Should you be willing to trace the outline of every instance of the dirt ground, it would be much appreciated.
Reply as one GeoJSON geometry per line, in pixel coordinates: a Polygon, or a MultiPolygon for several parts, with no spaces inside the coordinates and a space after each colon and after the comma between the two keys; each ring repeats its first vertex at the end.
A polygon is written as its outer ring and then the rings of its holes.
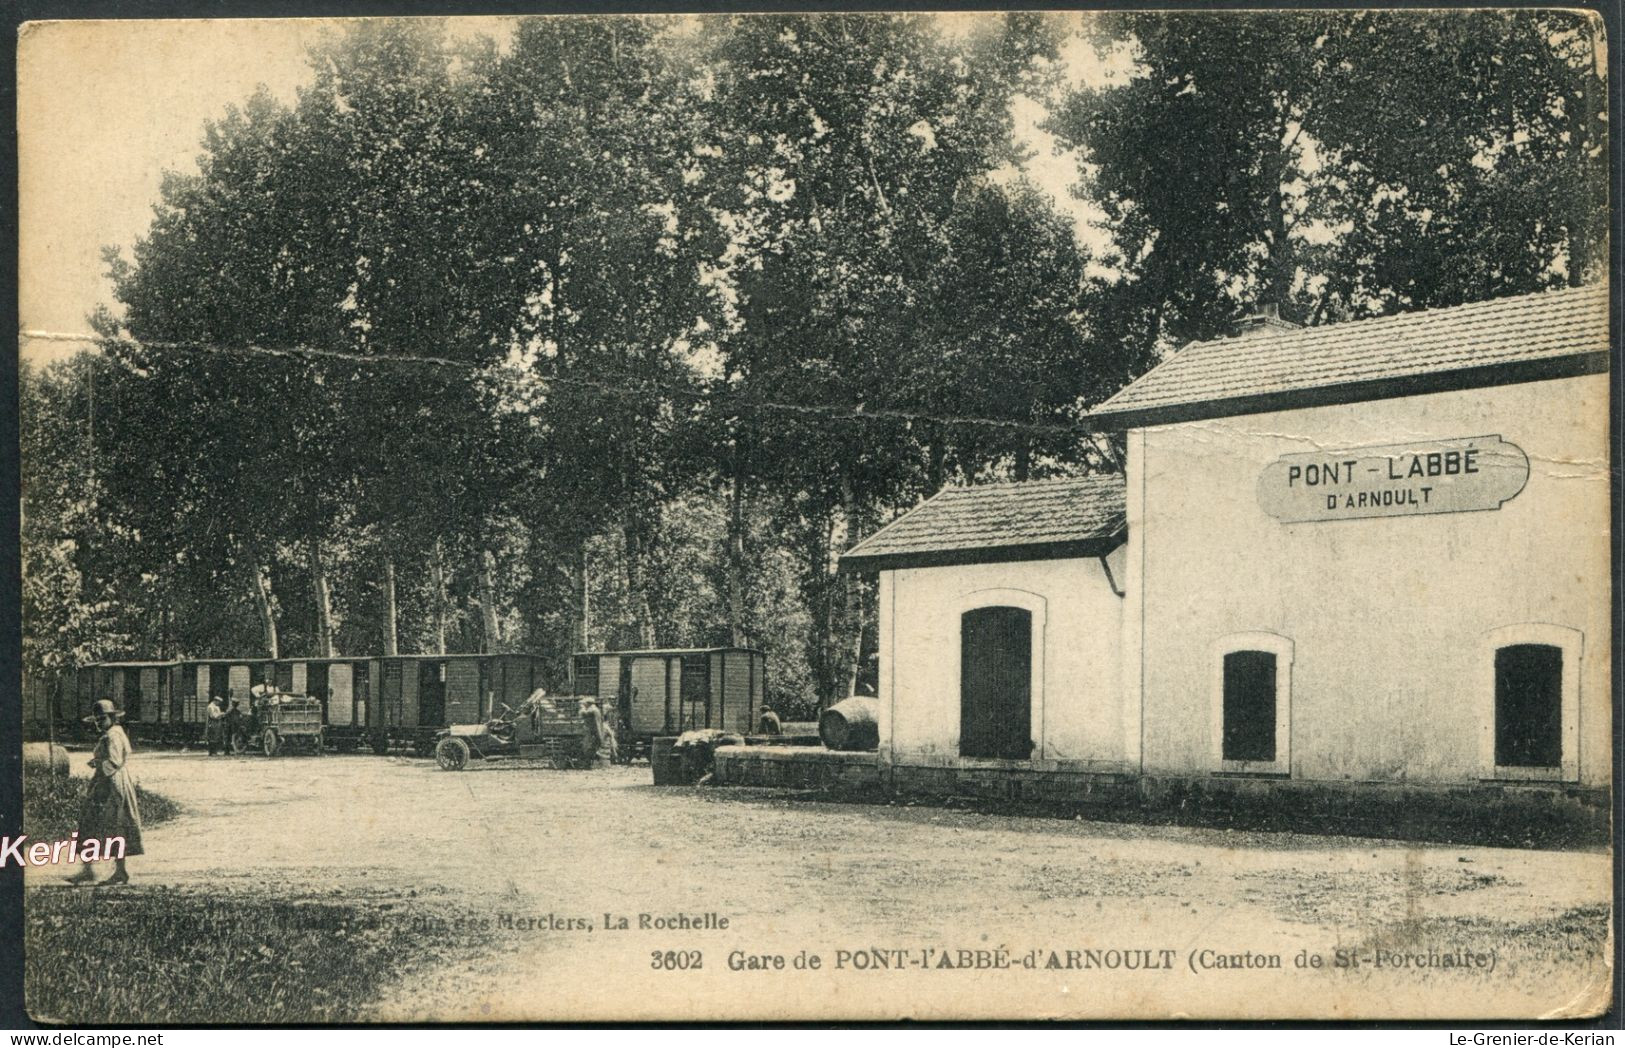
{"type": "MultiPolygon", "coordinates": [[[[400,985],[358,987],[378,1020],[569,1020],[1208,1017],[1534,1017],[1597,1012],[1608,1003],[1611,857],[1605,853],[1526,851],[984,815],[928,807],[825,804],[753,789],[653,788],[648,766],[568,773],[502,761],[445,774],[430,761],[366,756],[209,758],[199,753],[139,752],[130,766],[140,782],[182,804],[181,817],[150,830],[130,872],[142,882],[241,892],[328,894],[395,892],[427,902],[449,922],[475,920],[490,946],[473,959],[425,970],[400,985]]],[[[71,870],[30,869],[29,886],[47,888],[71,870]]]]}

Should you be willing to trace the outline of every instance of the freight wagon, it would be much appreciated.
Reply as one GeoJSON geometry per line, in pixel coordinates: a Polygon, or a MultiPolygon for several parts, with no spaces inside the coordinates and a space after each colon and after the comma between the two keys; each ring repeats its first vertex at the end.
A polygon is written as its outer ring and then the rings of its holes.
{"type": "Polygon", "coordinates": [[[270,671],[269,659],[218,659],[181,661],[116,661],[87,664],[65,674],[57,707],[62,737],[92,737],[95,731],[82,723],[97,699],[110,698],[125,714],[124,723],[134,738],[145,741],[186,742],[201,738],[205,707],[214,696],[247,702],[252,685],[268,682],[270,671]]]}
{"type": "Polygon", "coordinates": [[[633,755],[647,755],[652,739],[707,727],[742,733],[752,732],[765,695],[766,657],[760,650],[740,647],[584,652],[574,656],[572,667],[572,692],[578,697],[595,697],[607,717],[612,717],[620,738],[633,755]]]}
{"type": "Polygon", "coordinates": [[[369,743],[367,715],[372,706],[373,682],[377,678],[372,659],[350,656],[341,658],[299,659],[277,659],[272,665],[270,682],[279,691],[292,695],[307,695],[322,703],[322,723],[327,726],[326,735],[328,743],[343,754],[369,743]]]}
{"type": "Polygon", "coordinates": [[[496,654],[492,655],[434,655],[390,656],[367,660],[371,694],[377,697],[364,712],[365,736],[375,752],[383,753],[393,748],[406,748],[419,756],[432,754],[437,732],[451,724],[480,723],[502,712],[504,706],[516,709],[545,679],[545,659],[529,654],[496,654]]]}
{"type": "Polygon", "coordinates": [[[52,734],[54,720],[60,722],[61,712],[58,708],[59,698],[57,691],[59,677],[55,675],[43,677],[25,675],[22,682],[23,726],[24,739],[29,741],[48,739],[52,734]]]}

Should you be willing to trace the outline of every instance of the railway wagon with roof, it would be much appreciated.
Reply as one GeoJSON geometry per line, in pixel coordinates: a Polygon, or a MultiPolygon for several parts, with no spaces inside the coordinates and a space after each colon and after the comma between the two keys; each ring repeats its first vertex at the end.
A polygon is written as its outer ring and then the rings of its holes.
{"type": "Polygon", "coordinates": [[[353,706],[352,716],[366,726],[360,734],[376,753],[403,748],[419,756],[432,754],[437,733],[448,725],[480,723],[502,713],[504,706],[514,709],[547,680],[546,660],[530,653],[380,656],[365,661],[368,703],[364,708],[353,706]]]}
{"type": "Polygon", "coordinates": [[[207,705],[218,696],[247,709],[251,687],[265,683],[285,693],[310,696],[321,701],[326,738],[338,750],[368,747],[381,754],[397,748],[424,755],[431,751],[436,731],[452,723],[477,723],[501,712],[504,705],[516,708],[547,678],[544,660],[531,654],[454,654],[444,655],[184,659],[162,662],[114,661],[85,664],[63,675],[61,695],[55,699],[55,714],[64,737],[84,737],[89,730],[80,722],[97,699],[110,698],[126,713],[125,722],[134,739],[195,744],[203,740],[207,705]]]}
{"type": "Polygon", "coordinates": [[[148,742],[187,743],[202,741],[206,706],[216,696],[246,705],[252,685],[270,682],[272,660],[261,658],[238,659],[182,659],[163,661],[106,661],[83,664],[64,674],[54,710],[66,737],[83,736],[92,731],[81,723],[94,701],[110,698],[125,714],[124,723],[132,738],[148,742]]]}
{"type": "Polygon", "coordinates": [[[647,754],[652,738],[708,728],[740,733],[753,732],[765,695],[766,661],[763,652],[746,646],[586,652],[575,654],[572,667],[572,693],[579,698],[592,697],[634,755],[647,754]]]}

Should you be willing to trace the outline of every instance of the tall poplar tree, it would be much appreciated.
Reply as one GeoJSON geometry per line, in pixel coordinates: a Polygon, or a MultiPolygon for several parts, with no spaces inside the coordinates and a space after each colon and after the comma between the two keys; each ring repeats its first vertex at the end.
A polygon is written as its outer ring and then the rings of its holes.
{"type": "MultiPolygon", "coordinates": [[[[1057,42],[1044,15],[1011,15],[982,24],[963,39],[948,40],[928,15],[738,16],[713,22],[715,162],[708,165],[728,187],[718,201],[733,239],[727,270],[737,298],[737,322],[721,337],[728,392],[738,404],[725,454],[733,469],[742,460],[765,487],[783,494],[784,530],[797,549],[810,616],[809,661],[820,698],[827,703],[846,694],[858,666],[867,598],[862,581],[833,574],[838,553],[864,536],[888,507],[912,502],[922,488],[921,433],[897,413],[930,414],[956,398],[942,389],[945,372],[932,352],[944,343],[941,263],[958,250],[957,238],[977,236],[975,212],[987,203],[992,175],[1022,158],[1012,136],[1011,102],[1019,91],[1035,88],[1057,42]],[[806,412],[752,409],[763,404],[812,406],[806,412]]],[[[1029,421],[1034,413],[1017,393],[1003,403],[1013,421],[1029,421]]]]}

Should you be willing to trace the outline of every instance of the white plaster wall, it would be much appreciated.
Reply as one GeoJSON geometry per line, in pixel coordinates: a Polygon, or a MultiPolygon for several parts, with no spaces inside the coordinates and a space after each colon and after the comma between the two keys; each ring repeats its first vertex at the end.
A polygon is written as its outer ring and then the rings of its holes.
{"type": "MultiPolygon", "coordinates": [[[[1034,760],[1040,762],[1095,762],[1104,770],[1120,768],[1124,758],[1120,668],[1122,599],[1113,593],[1098,559],[1075,559],[911,569],[880,573],[880,728],[883,753],[896,763],[957,763],[960,719],[960,616],[966,609],[991,604],[1016,604],[1033,610],[1035,639],[1041,641],[1042,680],[1033,697],[1034,760]]],[[[1123,552],[1121,547],[1109,558],[1118,586],[1122,588],[1123,552]]]]}
{"type": "Polygon", "coordinates": [[[1138,587],[1125,628],[1126,695],[1143,690],[1143,767],[1151,773],[1212,771],[1210,645],[1225,634],[1255,629],[1292,639],[1291,774],[1298,778],[1464,782],[1486,777],[1481,743],[1494,698],[1482,640],[1490,630],[1531,621],[1582,630],[1578,746],[1578,779],[1594,785],[1608,782],[1610,753],[1610,601],[1607,377],[1584,377],[1182,424],[1136,431],[1129,440],[1130,579],[1138,587]],[[1532,472],[1524,490],[1495,511],[1282,524],[1262,511],[1257,496],[1259,471],[1283,454],[1496,433],[1527,452],[1532,472]]]}

